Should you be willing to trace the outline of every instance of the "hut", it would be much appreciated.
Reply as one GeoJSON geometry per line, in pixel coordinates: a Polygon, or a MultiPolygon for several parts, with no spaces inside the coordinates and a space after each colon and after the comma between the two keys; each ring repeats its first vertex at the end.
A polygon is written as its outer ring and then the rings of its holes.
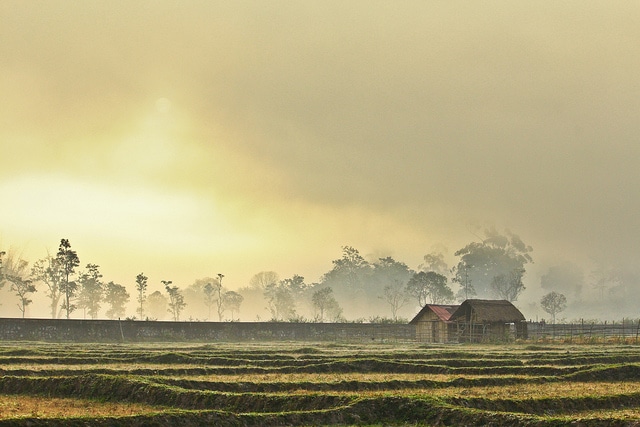
{"type": "Polygon", "coordinates": [[[527,338],[527,325],[524,315],[510,302],[506,300],[492,300],[468,299],[462,303],[449,319],[450,322],[455,323],[459,342],[501,342],[527,338]]]}
{"type": "Polygon", "coordinates": [[[446,305],[426,304],[420,311],[409,323],[416,326],[416,338],[418,342],[433,343],[445,343],[456,339],[456,324],[449,321],[452,314],[459,306],[457,305],[446,305]]]}

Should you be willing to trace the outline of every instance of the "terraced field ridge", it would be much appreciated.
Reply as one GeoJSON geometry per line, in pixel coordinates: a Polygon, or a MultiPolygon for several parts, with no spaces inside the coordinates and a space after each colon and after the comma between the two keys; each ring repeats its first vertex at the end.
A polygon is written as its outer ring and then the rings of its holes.
{"type": "Polygon", "coordinates": [[[167,344],[61,344],[22,342],[2,342],[0,346],[0,426],[204,426],[316,426],[320,425],[417,426],[640,426],[640,346],[620,345],[592,346],[531,345],[493,346],[458,345],[450,346],[423,346],[416,344],[263,343],[167,344]]]}

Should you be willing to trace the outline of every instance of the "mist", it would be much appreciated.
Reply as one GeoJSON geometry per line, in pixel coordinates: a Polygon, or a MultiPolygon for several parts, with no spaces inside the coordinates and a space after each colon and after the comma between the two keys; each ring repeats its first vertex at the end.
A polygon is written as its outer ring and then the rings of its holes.
{"type": "MultiPolygon", "coordinates": [[[[319,283],[345,245],[355,247],[370,263],[389,256],[415,270],[434,246],[444,247],[449,268],[460,262],[454,253],[479,237],[485,228],[510,229],[532,248],[533,263],[527,265],[519,305],[526,317],[545,316],[536,305],[552,285],[569,293],[565,317],[638,316],[629,302],[638,293],[639,159],[640,67],[640,5],[578,2],[405,2],[400,6],[379,2],[265,3],[251,1],[178,4],[171,1],[111,2],[107,5],[52,1],[39,5],[9,0],[0,5],[4,25],[0,26],[0,247],[20,249],[30,264],[54,251],[60,238],[69,238],[85,262],[99,264],[106,279],[125,285],[132,295],[135,276],[144,270],[153,280],[149,291],[163,291],[159,280],[171,280],[182,288],[223,271],[229,291],[242,289],[258,271],[276,271],[282,280],[303,275],[307,284],[319,283]]],[[[241,308],[240,319],[251,320],[270,315],[261,302],[251,309],[241,308]]],[[[0,311],[11,316],[17,311],[6,284],[0,311]]],[[[39,290],[27,315],[35,316],[48,312],[39,290]]],[[[376,301],[353,316],[389,315],[376,301]]],[[[406,307],[403,318],[417,311],[406,307]]]]}

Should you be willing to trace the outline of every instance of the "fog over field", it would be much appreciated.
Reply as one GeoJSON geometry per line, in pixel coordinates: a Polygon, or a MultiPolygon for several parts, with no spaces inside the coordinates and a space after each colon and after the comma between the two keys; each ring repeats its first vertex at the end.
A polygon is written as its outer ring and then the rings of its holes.
{"type": "MultiPolygon", "coordinates": [[[[135,315],[135,279],[142,272],[149,277],[149,292],[164,291],[163,279],[185,289],[198,280],[224,274],[223,285],[231,291],[247,287],[258,272],[274,271],[281,280],[302,275],[306,284],[318,283],[343,255],[343,247],[354,247],[370,264],[389,256],[418,272],[426,254],[441,253],[449,269],[461,262],[455,251],[487,238],[486,229],[517,236],[532,249],[522,280],[526,288],[515,302],[528,319],[548,315],[539,308],[540,297],[553,290],[567,295],[568,307],[559,317],[616,319],[640,316],[634,303],[640,295],[640,167],[640,4],[633,2],[416,1],[394,2],[197,1],[184,3],[166,0],[91,2],[3,0],[0,9],[0,248],[32,263],[56,252],[61,239],[68,239],[79,257],[82,272],[88,263],[99,265],[103,280],[125,285],[132,297],[127,315],[135,315]]],[[[39,289],[26,313],[27,317],[49,317],[44,287],[39,289]]],[[[0,316],[20,316],[8,284],[1,289],[0,316]]],[[[268,316],[263,302],[252,308],[247,298],[239,313],[243,321],[268,316]]],[[[414,304],[402,307],[401,316],[411,318],[419,308],[414,304]]],[[[350,316],[349,301],[342,301],[345,317],[363,317],[365,308],[350,316]]],[[[382,301],[371,315],[390,316],[382,301]]]]}

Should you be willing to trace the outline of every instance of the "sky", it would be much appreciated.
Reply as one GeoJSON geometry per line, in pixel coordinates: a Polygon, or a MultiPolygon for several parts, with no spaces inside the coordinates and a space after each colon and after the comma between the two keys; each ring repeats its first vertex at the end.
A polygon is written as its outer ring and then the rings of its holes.
{"type": "Polygon", "coordinates": [[[341,246],[351,245],[368,257],[391,256],[415,269],[427,252],[445,247],[452,266],[456,250],[475,240],[484,226],[513,231],[532,247],[535,265],[524,281],[530,290],[538,287],[545,268],[564,260],[633,268],[637,260],[640,238],[640,143],[640,4],[635,2],[577,1],[304,1],[46,1],[2,0],[0,10],[0,246],[18,248],[31,262],[56,251],[61,238],[68,239],[83,263],[98,263],[105,278],[131,286],[142,271],[157,285],[165,279],[185,287],[196,279],[222,273],[229,288],[244,287],[255,273],[271,269],[286,278],[298,274],[315,283],[341,255],[341,246]]]}

